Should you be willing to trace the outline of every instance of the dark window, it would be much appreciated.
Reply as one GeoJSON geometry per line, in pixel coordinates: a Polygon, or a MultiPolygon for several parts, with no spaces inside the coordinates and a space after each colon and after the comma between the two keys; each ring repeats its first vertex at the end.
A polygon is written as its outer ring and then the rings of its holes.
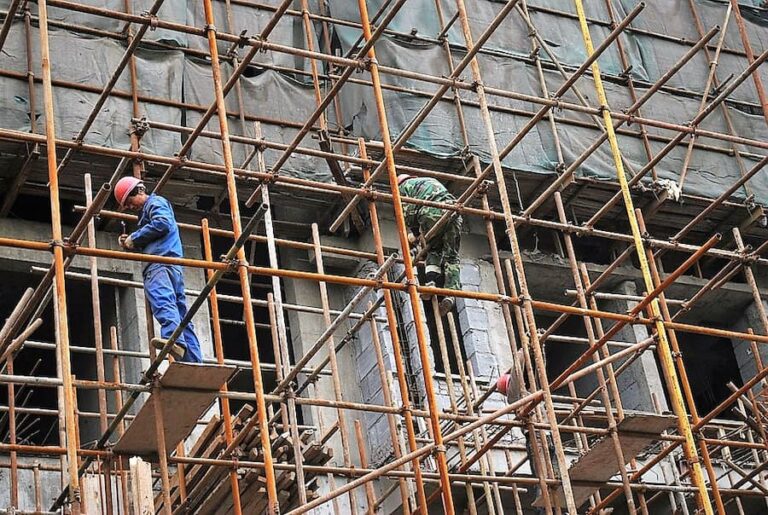
{"type": "MultiPolygon", "coordinates": [[[[743,384],[732,343],[729,339],[687,333],[677,332],[677,336],[682,354],[685,367],[696,407],[701,416],[705,415],[731,394],[731,390],[727,386],[729,381],[738,387],[743,384]]],[[[725,411],[719,416],[723,418],[735,418],[730,411],[725,411]]],[[[702,324],[707,326],[711,324],[702,324]]]]}

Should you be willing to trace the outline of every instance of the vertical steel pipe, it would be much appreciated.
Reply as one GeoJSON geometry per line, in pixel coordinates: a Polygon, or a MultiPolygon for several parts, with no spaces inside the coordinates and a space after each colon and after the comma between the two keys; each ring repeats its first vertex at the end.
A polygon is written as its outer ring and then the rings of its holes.
{"type": "MultiPolygon", "coordinates": [[[[426,392],[426,397],[437,454],[437,462],[441,482],[444,510],[446,514],[453,515],[454,508],[445,447],[442,438],[442,431],[437,413],[439,409],[436,398],[432,373],[432,364],[428,353],[426,336],[424,332],[425,322],[419,293],[417,289],[417,280],[410,252],[401,198],[398,186],[397,174],[392,146],[375,51],[372,46],[366,53],[371,62],[369,70],[373,84],[378,120],[384,147],[386,167],[393,198],[393,207],[408,287],[408,292],[414,317],[414,321],[426,392]]],[[[357,0],[366,41],[371,41],[371,32],[365,0],[357,0]]],[[[426,511],[426,506],[421,507],[426,511]]]]}
{"type": "MultiPolygon", "coordinates": [[[[706,515],[711,515],[713,511],[704,480],[686,408],[681,394],[678,376],[676,372],[664,324],[660,319],[659,301],[654,298],[649,305],[650,311],[656,320],[655,327],[658,338],[657,350],[662,366],[669,391],[673,409],[678,419],[678,428],[685,441],[683,448],[690,465],[692,480],[697,489],[697,503],[706,515]]],[[[592,71],[595,88],[603,114],[615,167],[621,188],[621,192],[630,226],[646,290],[649,294],[655,290],[649,267],[644,244],[637,220],[631,194],[621,158],[617,139],[613,127],[613,123],[602,81],[598,62],[593,62],[592,71]]],[[[590,55],[594,51],[583,5],[582,0],[574,0],[586,51],[590,55]]]]}
{"type": "MultiPolygon", "coordinates": [[[[279,506],[269,430],[258,344],[254,325],[255,321],[251,299],[250,280],[245,262],[247,263],[245,253],[241,247],[237,250],[236,258],[240,264],[237,268],[243,298],[244,312],[248,343],[251,359],[258,422],[265,464],[266,486],[268,498],[268,514],[279,514],[279,506]]],[[[241,225],[239,204],[235,179],[224,92],[222,88],[215,24],[211,0],[204,0],[206,29],[211,57],[211,66],[216,100],[215,104],[218,117],[226,176],[227,190],[229,198],[232,226],[235,238],[239,239],[243,232],[241,225]]]]}
{"type": "Polygon", "coordinates": [[[50,198],[54,279],[57,307],[57,324],[56,331],[63,383],[63,404],[61,408],[64,412],[66,439],[67,457],[67,472],[69,487],[69,500],[73,514],[80,515],[80,492],[77,455],[75,407],[70,357],[69,327],[68,323],[63,246],[63,239],[57,168],[55,121],[48,28],[48,21],[46,0],[39,0],[38,4],[41,60],[45,121],[46,151],[50,198]]]}

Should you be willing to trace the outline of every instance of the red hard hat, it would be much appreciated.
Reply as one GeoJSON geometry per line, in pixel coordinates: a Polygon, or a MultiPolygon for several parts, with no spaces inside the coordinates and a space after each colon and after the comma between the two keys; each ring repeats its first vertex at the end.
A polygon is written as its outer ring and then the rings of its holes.
{"type": "Polygon", "coordinates": [[[114,196],[120,206],[123,207],[126,200],[131,192],[137,185],[142,184],[141,180],[132,176],[128,176],[120,179],[117,183],[114,190],[114,196]]]}
{"type": "Polygon", "coordinates": [[[507,389],[510,377],[510,374],[502,374],[497,380],[496,385],[497,391],[503,395],[507,395],[507,389]]]}
{"type": "Polygon", "coordinates": [[[400,185],[405,181],[409,179],[413,178],[413,176],[406,174],[400,174],[398,177],[398,185],[400,185]]]}

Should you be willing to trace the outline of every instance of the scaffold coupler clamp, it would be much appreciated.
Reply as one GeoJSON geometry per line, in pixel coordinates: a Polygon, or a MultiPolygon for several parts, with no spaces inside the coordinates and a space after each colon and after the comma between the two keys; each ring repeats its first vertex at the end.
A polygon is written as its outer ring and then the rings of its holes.
{"type": "Polygon", "coordinates": [[[367,200],[371,202],[376,202],[378,199],[378,193],[372,186],[368,186],[364,188],[363,188],[365,193],[364,194],[367,200]]]}
{"type": "Polygon", "coordinates": [[[744,265],[753,265],[757,263],[760,257],[751,252],[751,248],[748,250],[746,247],[740,260],[744,265]]]}
{"type": "Polygon", "coordinates": [[[237,273],[238,269],[242,266],[247,266],[247,262],[244,260],[240,260],[236,258],[227,259],[226,257],[223,257],[222,260],[227,266],[225,272],[231,274],[237,273]]]}
{"type": "Polygon", "coordinates": [[[131,127],[128,134],[135,135],[139,138],[143,137],[151,128],[146,116],[143,116],[139,119],[132,118],[131,123],[131,127]]]}
{"type": "MultiPolygon", "coordinates": [[[[295,387],[299,384],[294,380],[289,383],[283,393],[283,397],[287,400],[296,399],[296,394],[295,387]]],[[[315,383],[315,380],[311,381],[315,383]]]]}
{"type": "Polygon", "coordinates": [[[479,186],[478,187],[478,192],[481,194],[486,194],[491,187],[492,183],[491,181],[487,180],[483,180],[479,186]]]}
{"type": "Polygon", "coordinates": [[[244,48],[248,43],[249,39],[247,35],[247,29],[241,31],[237,44],[237,48],[240,49],[244,48]]]}
{"type": "Polygon", "coordinates": [[[156,31],[158,27],[159,23],[159,20],[156,14],[152,14],[147,10],[142,13],[142,17],[148,18],[149,22],[150,31],[156,31]]]}
{"type": "Polygon", "coordinates": [[[69,246],[70,248],[69,242],[65,240],[50,239],[49,244],[49,249],[52,253],[54,251],[55,247],[61,247],[63,251],[66,251],[69,246]]]}
{"type": "MultiPolygon", "coordinates": [[[[152,375],[149,379],[149,383],[150,383],[153,390],[161,388],[160,380],[162,376],[158,370],[155,370],[152,375]]],[[[167,346],[168,340],[164,340],[163,346],[167,346]]]]}
{"type": "Polygon", "coordinates": [[[367,56],[359,60],[358,69],[359,72],[366,71],[370,71],[374,65],[378,67],[378,62],[376,58],[367,56]]]}

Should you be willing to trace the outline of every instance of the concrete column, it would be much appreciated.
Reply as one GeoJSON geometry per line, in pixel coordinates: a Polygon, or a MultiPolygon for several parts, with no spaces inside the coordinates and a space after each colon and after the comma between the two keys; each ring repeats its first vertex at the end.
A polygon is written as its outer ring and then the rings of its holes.
{"type": "MultiPolygon", "coordinates": [[[[308,350],[321,335],[325,329],[321,314],[299,312],[291,310],[287,312],[287,323],[290,328],[289,335],[295,356],[300,357],[308,350]]],[[[321,303],[317,284],[313,282],[288,279],[284,281],[285,302],[309,306],[320,307],[321,303]]],[[[299,251],[288,251],[281,253],[286,268],[310,271],[311,269],[306,258],[306,254],[299,251]]],[[[308,421],[317,425],[321,411],[324,420],[336,419],[334,410],[326,408],[304,407],[303,412],[308,421]]],[[[326,378],[320,378],[315,385],[318,395],[324,398],[333,398],[333,391],[331,382],[326,378]]],[[[317,356],[309,363],[313,366],[317,365],[319,361],[317,356]]],[[[328,354],[324,352],[320,353],[321,359],[328,354]]]]}
{"type": "MultiPolygon", "coordinates": [[[[461,333],[467,358],[471,362],[477,378],[493,380],[498,376],[500,370],[512,367],[512,356],[511,347],[506,334],[502,312],[499,305],[495,303],[462,298],[456,298],[456,304],[458,315],[458,328],[461,333]]],[[[491,263],[479,260],[463,260],[461,268],[462,287],[465,291],[497,293],[497,289],[491,263]]]]}
{"type": "MultiPolygon", "coordinates": [[[[287,323],[290,329],[291,346],[295,357],[300,357],[314,344],[326,329],[322,314],[288,311],[287,323]]],[[[337,355],[337,361],[342,381],[342,396],[345,401],[360,402],[361,398],[360,385],[358,381],[349,381],[348,378],[357,376],[354,345],[348,344],[337,355]]],[[[284,280],[285,302],[306,306],[321,307],[320,293],[318,285],[315,281],[284,280]]],[[[337,411],[333,408],[304,407],[303,411],[305,423],[319,425],[321,417],[326,431],[337,419],[337,411]]],[[[311,264],[307,252],[295,251],[281,251],[281,265],[293,270],[316,271],[315,265],[311,264]]],[[[304,395],[315,395],[320,398],[334,399],[334,392],[331,377],[324,374],[304,395]]],[[[341,309],[345,304],[347,292],[345,288],[328,284],[329,301],[331,309],[341,309]]],[[[342,453],[341,440],[338,433],[326,444],[333,449],[334,458],[330,465],[342,465],[342,453]]],[[[353,417],[360,417],[347,409],[345,420],[350,431],[350,451],[353,461],[357,455],[354,434],[353,417]]],[[[327,493],[333,489],[325,476],[317,476],[318,494],[327,493]]],[[[323,349],[310,361],[309,367],[314,367],[329,355],[327,350],[323,349]]],[[[344,495],[337,499],[340,511],[345,513],[349,511],[349,496],[344,495]]],[[[340,326],[336,334],[336,344],[345,333],[350,324],[340,326]]],[[[348,270],[341,272],[331,266],[326,266],[326,273],[341,273],[345,275],[352,273],[348,270]]],[[[315,510],[319,513],[332,513],[332,504],[315,510]]],[[[336,488],[342,483],[337,477],[336,488]]],[[[330,372],[330,365],[325,370],[330,372]]]]}
{"type": "MultiPolygon", "coordinates": [[[[207,359],[215,359],[209,309],[207,302],[202,305],[193,318],[193,322],[196,334],[200,343],[203,356],[207,359]]],[[[184,256],[194,259],[204,259],[199,232],[181,232],[184,256]]],[[[196,268],[184,268],[184,275],[185,289],[198,291],[201,290],[207,282],[204,270],[196,268]]],[[[194,301],[194,297],[187,296],[187,303],[188,307],[194,301]]]]}
{"type": "MultiPolygon", "coordinates": [[[[647,350],[617,378],[618,385],[624,409],[654,412],[654,407],[651,395],[655,393],[662,410],[668,410],[664,392],[663,381],[652,350],[647,350]]],[[[650,334],[647,328],[641,325],[631,325],[622,329],[613,339],[629,343],[637,343],[648,338],[650,334]]],[[[609,311],[620,313],[626,313],[637,305],[635,301],[612,300],[601,302],[601,306],[609,311]]],[[[628,295],[638,295],[637,289],[634,281],[625,281],[618,285],[612,292],[628,295]]],[[[623,361],[614,363],[614,370],[618,368],[623,361]]],[[[604,323],[604,329],[610,328],[610,323],[604,323]]]]}
{"type": "MultiPolygon", "coordinates": [[[[377,361],[370,324],[365,324],[358,332],[351,345],[358,381],[360,385],[362,402],[372,404],[385,405],[383,387],[377,361]]],[[[365,430],[369,461],[372,466],[381,465],[393,455],[393,449],[386,415],[381,413],[363,412],[361,418],[365,430]]],[[[396,368],[391,336],[391,331],[397,331],[396,327],[390,329],[386,319],[386,312],[383,306],[377,312],[377,331],[382,351],[385,371],[394,373],[396,368]]],[[[379,267],[373,262],[367,262],[362,265],[354,275],[358,277],[366,277],[379,267]]],[[[359,314],[367,311],[369,302],[373,302],[380,294],[373,293],[354,310],[359,314]]],[[[349,287],[345,296],[348,302],[358,289],[349,287]]],[[[398,389],[392,392],[393,401],[399,406],[400,395],[398,389]]]]}

